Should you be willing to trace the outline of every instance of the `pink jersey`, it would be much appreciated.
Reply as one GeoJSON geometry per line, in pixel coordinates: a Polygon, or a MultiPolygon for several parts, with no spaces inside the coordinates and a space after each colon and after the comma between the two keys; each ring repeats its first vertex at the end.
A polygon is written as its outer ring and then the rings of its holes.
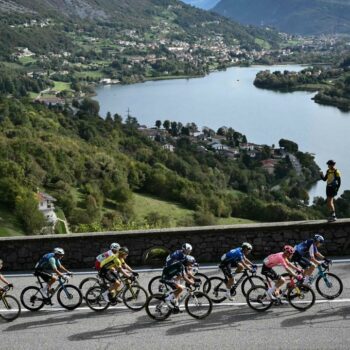
{"type": "Polygon", "coordinates": [[[276,266],[284,266],[286,269],[288,266],[283,256],[283,252],[279,252],[281,253],[272,254],[265,258],[264,261],[263,260],[265,266],[269,268],[272,268],[276,266]]]}

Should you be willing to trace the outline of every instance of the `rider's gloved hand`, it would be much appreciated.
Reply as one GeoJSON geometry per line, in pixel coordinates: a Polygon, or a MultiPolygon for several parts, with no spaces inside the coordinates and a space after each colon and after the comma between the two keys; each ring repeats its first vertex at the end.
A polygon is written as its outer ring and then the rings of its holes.
{"type": "Polygon", "coordinates": [[[133,271],[133,276],[135,277],[139,277],[139,273],[133,271]]]}
{"type": "Polygon", "coordinates": [[[13,288],[14,287],[12,283],[9,283],[8,286],[9,288],[13,288]]]}
{"type": "Polygon", "coordinates": [[[303,281],[304,278],[303,275],[299,274],[296,276],[296,278],[299,282],[303,281]]]}
{"type": "Polygon", "coordinates": [[[199,288],[201,285],[201,283],[197,281],[195,281],[194,286],[195,288],[199,288]]]}
{"type": "Polygon", "coordinates": [[[134,275],[133,274],[129,276],[131,277],[127,277],[131,280],[130,281],[134,282],[135,280],[136,279],[134,275]]]}
{"type": "Polygon", "coordinates": [[[72,275],[74,274],[70,271],[66,273],[68,274],[67,275],[70,277],[74,276],[72,275]]]}
{"type": "Polygon", "coordinates": [[[332,260],[330,259],[325,258],[324,261],[326,263],[331,264],[332,262],[332,260]]]}

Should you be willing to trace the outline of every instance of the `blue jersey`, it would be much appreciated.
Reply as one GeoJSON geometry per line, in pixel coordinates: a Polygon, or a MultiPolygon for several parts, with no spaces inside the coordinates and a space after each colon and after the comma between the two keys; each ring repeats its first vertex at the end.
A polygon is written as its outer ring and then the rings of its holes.
{"type": "Polygon", "coordinates": [[[166,259],[166,266],[169,266],[177,262],[181,262],[181,263],[185,261],[186,256],[183,250],[176,250],[176,251],[169,255],[168,256],[166,259]]]}
{"type": "Polygon", "coordinates": [[[242,261],[244,258],[244,256],[243,251],[241,247],[234,249],[231,250],[227,253],[222,256],[221,261],[222,264],[229,265],[238,262],[242,261]]]}
{"type": "Polygon", "coordinates": [[[52,270],[57,268],[61,266],[60,260],[57,257],[56,258],[54,253],[47,253],[42,257],[36,265],[35,268],[41,270],[52,270]]]}
{"type": "Polygon", "coordinates": [[[302,256],[309,256],[313,257],[315,253],[319,252],[318,251],[313,239],[309,239],[311,240],[306,240],[300,243],[295,246],[295,251],[297,252],[302,256]]]}

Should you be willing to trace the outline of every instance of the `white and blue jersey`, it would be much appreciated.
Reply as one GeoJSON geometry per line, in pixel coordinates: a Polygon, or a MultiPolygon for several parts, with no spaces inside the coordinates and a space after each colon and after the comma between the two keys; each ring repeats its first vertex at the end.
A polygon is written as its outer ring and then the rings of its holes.
{"type": "Polygon", "coordinates": [[[309,239],[311,240],[306,240],[300,243],[295,246],[295,250],[299,255],[303,257],[306,256],[314,257],[314,256],[318,251],[313,239],[309,239]]]}
{"type": "Polygon", "coordinates": [[[228,253],[227,253],[222,256],[221,259],[221,264],[224,265],[232,265],[237,263],[241,261],[243,261],[244,257],[243,250],[241,247],[230,250],[228,253]]]}
{"type": "Polygon", "coordinates": [[[61,264],[60,260],[56,257],[54,253],[47,253],[39,260],[35,267],[35,269],[42,270],[54,270],[61,266],[61,264]]]}
{"type": "Polygon", "coordinates": [[[180,262],[184,262],[186,258],[186,254],[182,251],[184,250],[176,250],[176,251],[170,254],[166,259],[166,267],[167,267],[174,264],[175,263],[180,262]]]}

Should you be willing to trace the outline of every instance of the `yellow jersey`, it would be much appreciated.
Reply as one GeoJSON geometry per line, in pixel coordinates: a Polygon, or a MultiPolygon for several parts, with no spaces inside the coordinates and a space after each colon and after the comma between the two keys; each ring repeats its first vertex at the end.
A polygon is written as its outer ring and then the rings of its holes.
{"type": "Polygon", "coordinates": [[[125,263],[124,259],[120,258],[119,258],[118,254],[112,254],[112,255],[104,259],[100,264],[100,268],[109,269],[120,269],[123,265],[125,263]]]}

